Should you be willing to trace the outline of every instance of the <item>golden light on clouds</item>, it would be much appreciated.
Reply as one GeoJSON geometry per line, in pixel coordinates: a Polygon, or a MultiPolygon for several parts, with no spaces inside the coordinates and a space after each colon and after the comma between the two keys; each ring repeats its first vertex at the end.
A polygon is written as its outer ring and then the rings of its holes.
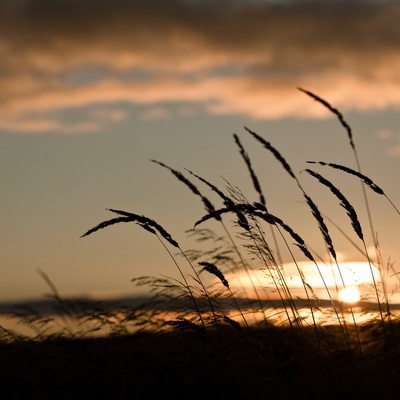
{"type": "MultiPolygon", "coordinates": [[[[293,297],[305,298],[304,284],[299,271],[303,274],[304,280],[320,299],[330,299],[326,289],[328,289],[332,298],[350,302],[350,300],[355,301],[356,293],[361,290],[367,294],[373,283],[371,268],[374,275],[375,282],[379,285],[380,281],[379,273],[376,267],[366,262],[341,262],[338,269],[337,265],[318,264],[318,269],[315,264],[307,261],[295,263],[285,263],[278,274],[277,268],[253,270],[249,276],[246,272],[227,275],[227,279],[232,287],[240,292],[244,290],[250,297],[254,295],[254,286],[261,296],[266,296],[272,298],[278,298],[277,287],[282,288],[283,277],[289,290],[293,291],[293,297]]],[[[369,296],[369,300],[376,301],[373,296],[369,296]]]]}
{"type": "MultiPolygon", "coordinates": [[[[96,119],[93,110],[110,108],[109,114],[127,112],[117,108],[122,104],[160,110],[160,106],[193,103],[200,112],[222,115],[243,115],[259,119],[276,119],[290,117],[322,117],[327,114],[323,108],[315,106],[294,89],[300,85],[320,94],[343,110],[380,110],[400,107],[400,55],[398,51],[400,40],[400,9],[396,4],[373,2],[361,4],[351,1],[338,5],[334,2],[290,2],[285,4],[245,2],[192,2],[180,0],[137,2],[117,1],[113,2],[97,1],[95,8],[91,1],[29,1],[10,3],[0,0],[0,12],[4,17],[0,30],[0,55],[1,59],[0,130],[14,132],[71,132],[99,130],[106,125],[96,119]],[[82,113],[79,122],[67,122],[65,111],[79,109],[82,113]]],[[[164,118],[167,113],[144,110],[144,118],[164,118]]],[[[106,123],[111,124],[126,119],[122,118],[108,118],[106,123]]]]}

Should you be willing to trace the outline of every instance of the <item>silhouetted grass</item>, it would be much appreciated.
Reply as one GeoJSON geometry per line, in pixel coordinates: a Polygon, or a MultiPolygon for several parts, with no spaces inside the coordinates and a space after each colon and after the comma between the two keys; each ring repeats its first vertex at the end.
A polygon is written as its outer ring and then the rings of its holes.
{"type": "MultiPolygon", "coordinates": [[[[143,276],[132,279],[135,285],[148,287],[148,300],[134,307],[112,306],[103,303],[64,299],[45,272],[39,272],[50,289],[57,317],[43,315],[29,307],[18,313],[21,322],[32,328],[33,337],[24,336],[0,326],[0,350],[2,355],[0,393],[8,399],[59,399],[109,397],[116,399],[170,399],[181,398],[262,399],[272,397],[283,399],[303,398],[312,399],[400,398],[400,390],[396,385],[400,372],[398,363],[400,322],[390,309],[380,247],[374,238],[375,258],[370,253],[356,209],[340,188],[313,169],[305,169],[308,175],[316,179],[323,189],[328,188],[348,215],[350,224],[361,245],[357,244],[345,230],[321,212],[319,206],[305,190],[289,163],[278,149],[262,136],[246,127],[245,131],[267,150],[291,178],[311,213],[310,224],[317,225],[327,249],[326,261],[338,270],[341,280],[333,291],[328,286],[312,248],[297,231],[269,208],[251,159],[237,134],[233,137],[247,168],[259,201],[250,203],[239,189],[227,182],[223,189],[187,169],[190,175],[208,190],[217,194],[222,205],[217,207],[182,173],[159,161],[151,160],[169,171],[204,203],[206,214],[192,223],[195,228],[188,233],[201,244],[210,246],[205,250],[183,250],[166,228],[147,216],[121,210],[109,209],[116,217],[99,223],[85,233],[83,238],[119,223],[134,223],[156,237],[174,263],[178,276],[143,276]],[[338,302],[336,290],[347,287],[337,257],[336,244],[330,233],[329,224],[338,229],[351,246],[355,247],[369,264],[377,309],[367,321],[357,319],[355,308],[363,306],[338,302]],[[295,249],[316,268],[330,300],[322,303],[303,271],[295,249]],[[304,293],[302,300],[293,295],[281,256],[283,248],[289,254],[296,267],[304,293]],[[249,277],[251,295],[240,282],[233,290],[230,280],[242,276],[249,277]],[[212,223],[222,224],[224,237],[202,226],[212,223]],[[260,263],[270,287],[262,287],[257,275],[260,263]],[[381,272],[382,283],[374,280],[373,265],[381,272]],[[276,295],[277,301],[270,300],[271,286],[276,295]],[[345,320],[346,313],[352,317],[351,323],[345,320]],[[303,317],[306,309],[310,318],[303,317]]],[[[357,163],[357,170],[335,163],[321,161],[309,163],[315,166],[327,166],[355,177],[377,194],[385,196],[399,214],[397,209],[378,185],[360,171],[357,152],[351,128],[340,111],[320,97],[304,89],[300,89],[333,113],[347,132],[357,163]]],[[[370,226],[373,231],[372,218],[364,192],[370,226]]]]}

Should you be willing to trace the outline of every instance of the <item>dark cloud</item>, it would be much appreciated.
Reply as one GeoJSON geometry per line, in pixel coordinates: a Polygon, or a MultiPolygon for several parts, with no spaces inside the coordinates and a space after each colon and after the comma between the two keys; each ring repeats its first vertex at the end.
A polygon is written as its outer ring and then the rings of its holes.
{"type": "Polygon", "coordinates": [[[200,102],[209,112],[244,113],[260,118],[277,118],[293,115],[311,115],[314,111],[301,108],[293,88],[304,85],[327,94],[338,106],[369,109],[399,106],[400,66],[400,6],[391,2],[326,1],[292,2],[248,2],[208,1],[196,2],[174,0],[140,1],[68,0],[0,2],[0,58],[0,82],[3,88],[0,98],[3,126],[12,129],[33,117],[55,108],[59,109],[119,101],[150,104],[162,101],[181,101],[200,102]],[[286,105],[270,107],[268,111],[260,110],[259,103],[270,104],[277,95],[275,102],[286,98],[286,105]]]}

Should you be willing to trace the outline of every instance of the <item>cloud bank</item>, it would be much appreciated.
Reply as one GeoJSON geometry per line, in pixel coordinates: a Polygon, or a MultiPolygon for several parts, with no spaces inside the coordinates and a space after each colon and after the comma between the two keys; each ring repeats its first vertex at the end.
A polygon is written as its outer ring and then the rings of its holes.
{"type": "Polygon", "coordinates": [[[344,111],[353,110],[366,111],[400,107],[400,6],[391,2],[326,1],[276,2],[249,2],[161,0],[138,1],[68,0],[27,0],[13,2],[0,0],[0,86],[0,130],[10,132],[76,132],[95,131],[101,127],[128,118],[126,110],[120,108],[121,104],[139,105],[144,108],[144,118],[165,118],[167,105],[190,105],[202,112],[225,115],[240,114],[259,119],[322,117],[327,113],[295,89],[300,86],[316,92],[344,111]],[[69,121],[65,114],[78,110],[80,117],[69,121]]]}

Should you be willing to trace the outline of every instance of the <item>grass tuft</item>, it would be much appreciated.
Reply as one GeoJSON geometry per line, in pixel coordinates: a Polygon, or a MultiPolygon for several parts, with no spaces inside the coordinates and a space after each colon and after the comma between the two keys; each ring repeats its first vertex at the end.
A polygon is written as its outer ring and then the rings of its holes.
{"type": "Polygon", "coordinates": [[[216,193],[223,205],[218,208],[182,173],[157,160],[150,160],[167,170],[201,200],[206,212],[188,232],[189,238],[197,237],[198,249],[183,250],[168,230],[154,220],[143,215],[111,208],[114,218],[103,221],[86,231],[81,238],[115,225],[133,222],[154,236],[174,263],[176,276],[142,276],[131,279],[135,286],[148,288],[148,296],[136,305],[125,305],[63,298],[56,286],[42,270],[38,272],[49,288],[54,313],[42,312],[26,305],[15,316],[34,332],[32,339],[0,325],[0,347],[2,358],[0,391],[5,398],[81,398],[103,397],[157,399],[181,398],[238,398],[261,399],[269,395],[284,399],[299,398],[400,398],[400,391],[393,383],[399,379],[400,320],[389,300],[389,278],[400,279],[390,258],[383,269],[383,255],[372,221],[364,186],[385,197],[400,215],[398,210],[381,188],[361,171],[351,128],[341,112],[324,99],[307,90],[298,89],[331,111],[346,130],[357,164],[357,170],[335,163],[320,161],[306,161],[315,166],[326,166],[355,177],[361,181],[376,257],[375,262],[367,251],[371,245],[365,236],[357,213],[359,206],[354,206],[336,185],[312,169],[305,169],[306,173],[332,192],[346,212],[357,238],[353,241],[350,227],[341,227],[328,215],[323,214],[311,195],[306,192],[286,159],[270,142],[249,128],[244,128],[262,147],[268,150],[294,181],[302,202],[311,211],[312,221],[321,232],[326,254],[318,255],[306,239],[306,226],[295,227],[270,211],[252,160],[236,133],[233,138],[250,176],[259,201],[250,202],[240,189],[226,181],[223,189],[186,168],[186,171],[208,190],[216,193]],[[369,263],[374,298],[372,302],[347,303],[338,299],[339,290],[348,288],[338,256],[342,249],[330,231],[331,226],[369,263]],[[323,285],[317,288],[304,271],[303,262],[317,271],[323,285]],[[335,278],[334,287],[329,287],[323,266],[338,270],[340,280],[335,278]],[[199,228],[207,223],[221,224],[224,234],[219,236],[212,228],[199,228]],[[378,267],[381,282],[375,279],[372,267],[378,267]],[[282,254],[296,267],[289,271],[282,254]],[[329,298],[318,298],[322,288],[329,298]],[[233,220],[225,223],[225,216],[233,216],[233,220]],[[294,291],[292,281],[301,282],[294,291]]]}

